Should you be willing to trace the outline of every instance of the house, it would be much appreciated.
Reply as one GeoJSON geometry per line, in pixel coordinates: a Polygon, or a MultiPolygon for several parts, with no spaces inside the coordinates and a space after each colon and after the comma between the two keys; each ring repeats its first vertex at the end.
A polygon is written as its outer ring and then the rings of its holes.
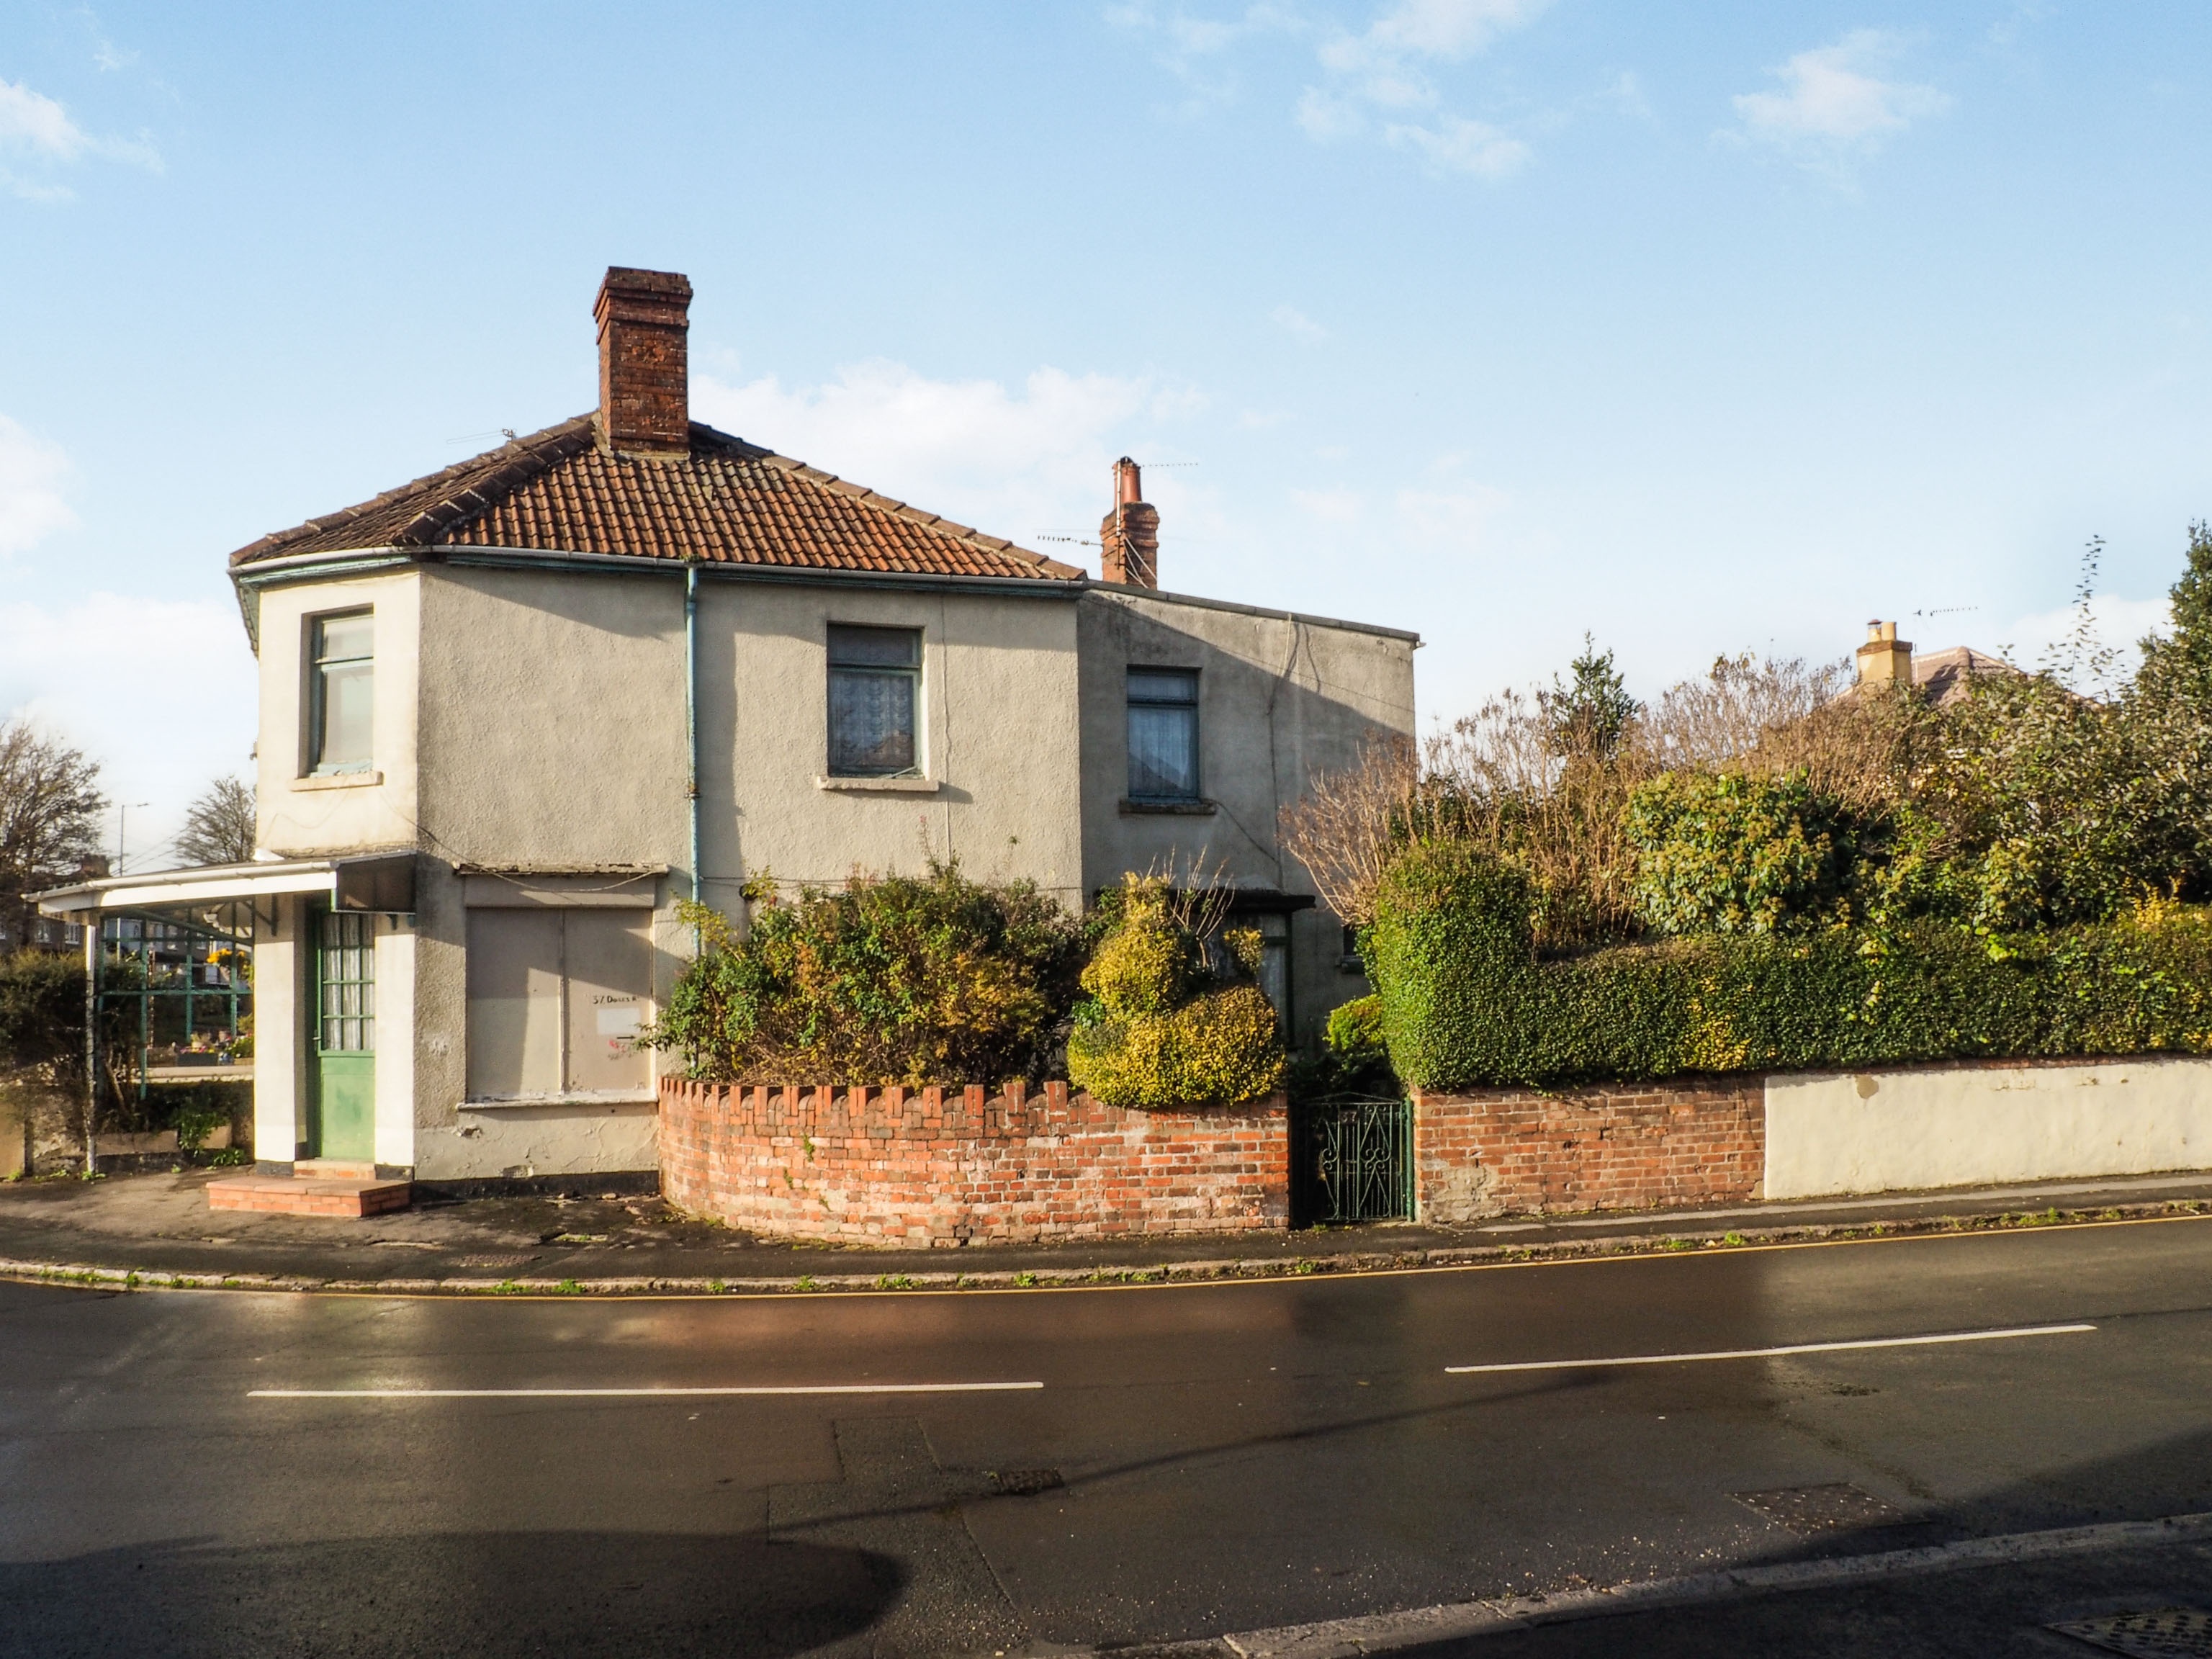
{"type": "Polygon", "coordinates": [[[1267,941],[1267,985],[1294,1041],[1310,1041],[1329,1009],[1365,989],[1341,932],[1276,837],[1277,810],[1373,739],[1413,730],[1413,634],[1162,591],[1158,520],[1133,461],[1117,462],[1097,577],[690,420],[686,355],[690,283],[675,274],[612,269],[597,296],[601,398],[597,410],[238,550],[228,567],[259,665],[258,851],[251,865],[90,881],[45,896],[48,913],[72,917],[250,900],[255,908],[256,1152],[266,1174],[310,1158],[374,1164],[382,1176],[461,1181],[653,1170],[657,1073],[671,1060],[635,1043],[693,949],[678,904],[695,897],[743,922],[747,883],[821,883],[953,856],[974,877],[1030,879],[1074,908],[1130,870],[1225,882],[1267,941]]]}
{"type": "Polygon", "coordinates": [[[1896,622],[1878,620],[1869,623],[1869,639],[1855,652],[1856,680],[1851,690],[1905,683],[1912,684],[1924,701],[1940,708],[1966,697],[1973,681],[2000,676],[2018,676],[2021,671],[1988,653],[1969,647],[1954,647],[1942,651],[1916,655],[1912,643],[1898,639],[1896,622]]]}

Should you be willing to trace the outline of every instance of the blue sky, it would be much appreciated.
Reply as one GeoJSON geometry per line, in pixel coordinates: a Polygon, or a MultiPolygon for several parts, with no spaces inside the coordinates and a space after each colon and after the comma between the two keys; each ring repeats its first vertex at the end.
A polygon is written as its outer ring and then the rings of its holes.
{"type": "Polygon", "coordinates": [[[222,562],[234,546],[590,407],[596,392],[590,300],[609,263],[684,270],[694,281],[694,412],[751,439],[1017,540],[1095,532],[1115,455],[1147,461],[1170,588],[1419,629],[1424,724],[1559,668],[1591,631],[1647,694],[1735,649],[1840,656],[1881,616],[1922,644],[2039,648],[2069,596],[2084,541],[2102,535],[2107,628],[2124,640],[2154,623],[2193,518],[2212,515],[2212,12],[2198,3],[1638,5],[1618,0],[1426,0],[1254,5],[74,7],[17,0],[0,23],[0,711],[22,710],[100,756],[143,858],[212,772],[242,769],[252,734],[251,665],[222,562]]]}

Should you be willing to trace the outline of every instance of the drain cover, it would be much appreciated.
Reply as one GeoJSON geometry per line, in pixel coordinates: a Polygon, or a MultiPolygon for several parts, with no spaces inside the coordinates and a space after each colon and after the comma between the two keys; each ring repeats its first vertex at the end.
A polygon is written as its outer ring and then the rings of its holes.
{"type": "Polygon", "coordinates": [[[2051,1629],[2118,1654],[2144,1656],[2212,1656],[2212,1614],[2190,1609],[2166,1608],[2124,1613],[2097,1619],[2051,1625],[2051,1629]]]}
{"type": "Polygon", "coordinates": [[[988,1471],[992,1493],[998,1496],[1030,1496],[1063,1487],[1064,1481],[1059,1471],[1052,1469],[988,1471]]]}
{"type": "Polygon", "coordinates": [[[1734,1493],[1730,1495],[1768,1519],[1799,1534],[1809,1534],[1851,1528],[1901,1524],[1909,1519],[1902,1511],[1850,1484],[1831,1483],[1808,1486],[1734,1493]]]}
{"type": "Polygon", "coordinates": [[[458,1266],[477,1268],[501,1268],[524,1266],[538,1259],[535,1254],[467,1255],[458,1258],[458,1266]]]}

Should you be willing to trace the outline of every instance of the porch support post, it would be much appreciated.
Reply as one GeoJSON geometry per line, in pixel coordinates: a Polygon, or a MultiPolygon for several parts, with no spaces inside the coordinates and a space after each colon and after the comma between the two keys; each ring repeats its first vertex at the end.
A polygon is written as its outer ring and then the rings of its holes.
{"type": "Polygon", "coordinates": [[[96,1175],[96,1112],[98,1085],[98,986],[103,923],[100,909],[96,906],[88,911],[83,927],[85,981],[84,1021],[84,1054],[86,1078],[83,1110],[85,1175],[88,1179],[96,1175]]]}

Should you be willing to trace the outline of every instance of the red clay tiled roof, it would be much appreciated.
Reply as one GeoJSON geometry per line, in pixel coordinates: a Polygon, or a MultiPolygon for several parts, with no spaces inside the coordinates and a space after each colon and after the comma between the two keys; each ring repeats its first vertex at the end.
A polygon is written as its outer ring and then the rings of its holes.
{"type": "Polygon", "coordinates": [[[696,422],[688,458],[659,460],[611,453],[598,443],[592,417],[586,415],[543,430],[344,510],[264,538],[230,556],[233,569],[283,556],[381,548],[492,547],[824,569],[1035,579],[1079,578],[1081,570],[908,506],[696,422]]]}

